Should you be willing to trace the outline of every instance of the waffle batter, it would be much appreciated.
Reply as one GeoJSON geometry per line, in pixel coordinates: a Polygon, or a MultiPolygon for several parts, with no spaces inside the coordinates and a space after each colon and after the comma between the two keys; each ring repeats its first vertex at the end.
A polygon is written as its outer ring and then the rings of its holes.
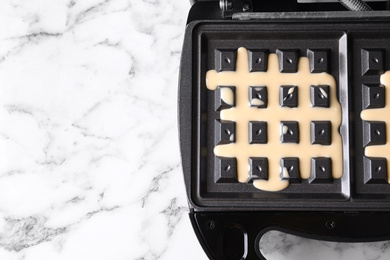
{"type": "MultiPolygon", "coordinates": [[[[236,142],[228,144],[219,145],[214,148],[215,155],[222,157],[235,157],[237,161],[237,180],[242,183],[247,181],[249,176],[248,167],[249,157],[267,157],[269,168],[268,180],[255,180],[253,184],[256,188],[267,191],[279,191],[285,189],[290,183],[286,180],[282,180],[280,176],[287,176],[288,172],[280,167],[280,159],[287,157],[299,157],[301,178],[307,179],[310,177],[311,157],[329,157],[332,161],[332,178],[341,178],[343,173],[342,141],[338,130],[341,123],[341,107],[336,96],[336,83],[334,77],[326,73],[310,73],[308,57],[300,57],[297,73],[280,73],[279,68],[278,55],[270,54],[268,58],[268,72],[249,72],[248,57],[248,50],[242,47],[237,50],[236,71],[230,71],[218,72],[214,70],[208,71],[206,75],[206,85],[208,89],[214,90],[219,86],[235,86],[235,106],[229,109],[222,110],[220,114],[221,120],[236,121],[236,142]],[[332,127],[332,140],[331,145],[312,145],[310,138],[310,121],[331,121],[332,127]],[[248,121],[268,121],[268,142],[264,144],[249,144],[248,121]],[[310,85],[329,85],[330,108],[312,107],[310,99],[310,85]],[[285,85],[291,85],[298,86],[298,108],[281,107],[279,103],[279,87],[285,85]],[[299,121],[299,143],[281,143],[280,137],[283,131],[280,126],[281,121],[299,121]],[[251,102],[257,104],[257,100],[252,101],[248,99],[249,86],[266,86],[268,91],[268,103],[267,108],[250,107],[251,102]]],[[[224,101],[232,101],[230,97],[224,101]]]]}
{"type": "MultiPolygon", "coordinates": [[[[368,121],[385,121],[387,126],[386,129],[386,137],[388,138],[390,135],[390,127],[388,127],[390,120],[387,120],[390,113],[390,97],[388,87],[390,87],[390,71],[388,71],[382,75],[380,80],[382,85],[381,87],[387,88],[387,92],[385,91],[385,108],[368,109],[361,112],[361,119],[368,121]]],[[[388,155],[390,154],[390,146],[388,142],[384,145],[373,145],[365,147],[365,156],[370,157],[386,157],[388,161],[390,158],[388,155]]],[[[387,179],[390,184],[390,176],[388,173],[387,179]]]]}

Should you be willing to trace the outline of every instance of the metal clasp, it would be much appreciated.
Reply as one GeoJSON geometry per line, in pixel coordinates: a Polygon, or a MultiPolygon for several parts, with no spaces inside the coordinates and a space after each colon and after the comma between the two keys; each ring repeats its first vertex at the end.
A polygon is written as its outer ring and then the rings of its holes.
{"type": "Polygon", "coordinates": [[[220,3],[220,8],[222,12],[222,16],[225,18],[230,18],[232,17],[234,13],[248,12],[252,12],[253,10],[253,5],[251,0],[220,0],[219,5],[220,3]]]}

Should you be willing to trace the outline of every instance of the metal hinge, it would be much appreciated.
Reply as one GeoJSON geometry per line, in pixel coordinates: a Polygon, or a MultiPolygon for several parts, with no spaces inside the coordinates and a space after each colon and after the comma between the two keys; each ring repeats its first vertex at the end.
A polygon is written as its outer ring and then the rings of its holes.
{"type": "Polygon", "coordinates": [[[251,0],[220,0],[220,8],[222,13],[222,17],[226,18],[230,18],[232,17],[234,13],[251,12],[253,11],[253,5],[251,0]]]}

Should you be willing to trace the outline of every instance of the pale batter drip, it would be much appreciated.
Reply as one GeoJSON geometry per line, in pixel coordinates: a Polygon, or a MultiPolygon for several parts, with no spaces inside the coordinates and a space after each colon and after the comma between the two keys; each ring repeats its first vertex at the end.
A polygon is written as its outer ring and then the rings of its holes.
{"type": "MultiPolygon", "coordinates": [[[[385,108],[379,108],[363,110],[360,115],[362,120],[369,121],[384,121],[387,126],[390,124],[389,114],[390,116],[390,95],[388,94],[390,85],[390,71],[385,72],[380,78],[381,86],[385,88],[385,108]]],[[[390,158],[390,145],[387,139],[386,144],[382,145],[373,145],[365,147],[365,156],[370,157],[385,157],[389,162],[390,158]]],[[[390,135],[390,127],[387,127],[386,126],[386,140],[390,135]]],[[[390,183],[390,176],[388,172],[387,177],[388,182],[390,183]]]]}
{"type": "Polygon", "coordinates": [[[235,105],[234,104],[234,95],[233,90],[227,87],[223,87],[222,89],[221,87],[221,99],[227,104],[231,106],[235,105]]]}
{"type": "Polygon", "coordinates": [[[269,172],[268,180],[254,180],[254,186],[259,189],[269,191],[279,191],[288,187],[289,182],[281,179],[281,175],[286,175],[285,171],[280,171],[280,159],[284,157],[299,157],[301,178],[308,179],[310,175],[311,157],[330,157],[332,161],[332,172],[333,178],[340,178],[343,172],[342,141],[338,130],[341,123],[341,107],[336,95],[336,82],[332,75],[325,73],[310,73],[308,57],[300,57],[297,73],[281,73],[279,69],[278,58],[276,54],[270,54],[268,58],[268,72],[249,72],[248,65],[248,52],[246,48],[240,47],[237,52],[236,71],[230,71],[218,72],[214,70],[208,71],[206,75],[206,84],[208,89],[214,90],[219,86],[235,86],[236,103],[235,107],[222,110],[220,114],[221,120],[236,121],[236,143],[215,146],[214,150],[215,156],[226,157],[235,157],[237,161],[237,180],[242,183],[247,181],[249,175],[248,168],[249,157],[268,157],[269,172]],[[331,121],[332,127],[332,144],[328,146],[312,145],[310,139],[310,121],[331,121]],[[264,144],[249,144],[248,121],[268,121],[268,142],[264,144]],[[310,85],[329,85],[330,108],[312,107],[310,99],[310,85]],[[280,121],[298,121],[300,134],[299,143],[280,143],[280,121]],[[298,86],[298,108],[279,107],[279,88],[284,85],[291,85],[298,86]],[[268,91],[268,103],[267,108],[251,107],[248,96],[249,86],[266,86],[268,91]]]}

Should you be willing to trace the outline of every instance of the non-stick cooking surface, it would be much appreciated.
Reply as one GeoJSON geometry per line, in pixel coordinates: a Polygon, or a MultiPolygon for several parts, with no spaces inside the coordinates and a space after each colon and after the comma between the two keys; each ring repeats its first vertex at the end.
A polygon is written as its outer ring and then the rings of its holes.
{"type": "Polygon", "coordinates": [[[180,102],[181,138],[184,168],[191,202],[194,207],[206,210],[210,208],[260,210],[389,210],[390,188],[387,161],[390,154],[387,138],[390,134],[388,107],[390,103],[389,87],[390,61],[390,32],[388,22],[293,22],[250,22],[228,21],[224,22],[204,22],[190,25],[187,30],[187,43],[184,49],[182,67],[182,81],[180,102]]]}

